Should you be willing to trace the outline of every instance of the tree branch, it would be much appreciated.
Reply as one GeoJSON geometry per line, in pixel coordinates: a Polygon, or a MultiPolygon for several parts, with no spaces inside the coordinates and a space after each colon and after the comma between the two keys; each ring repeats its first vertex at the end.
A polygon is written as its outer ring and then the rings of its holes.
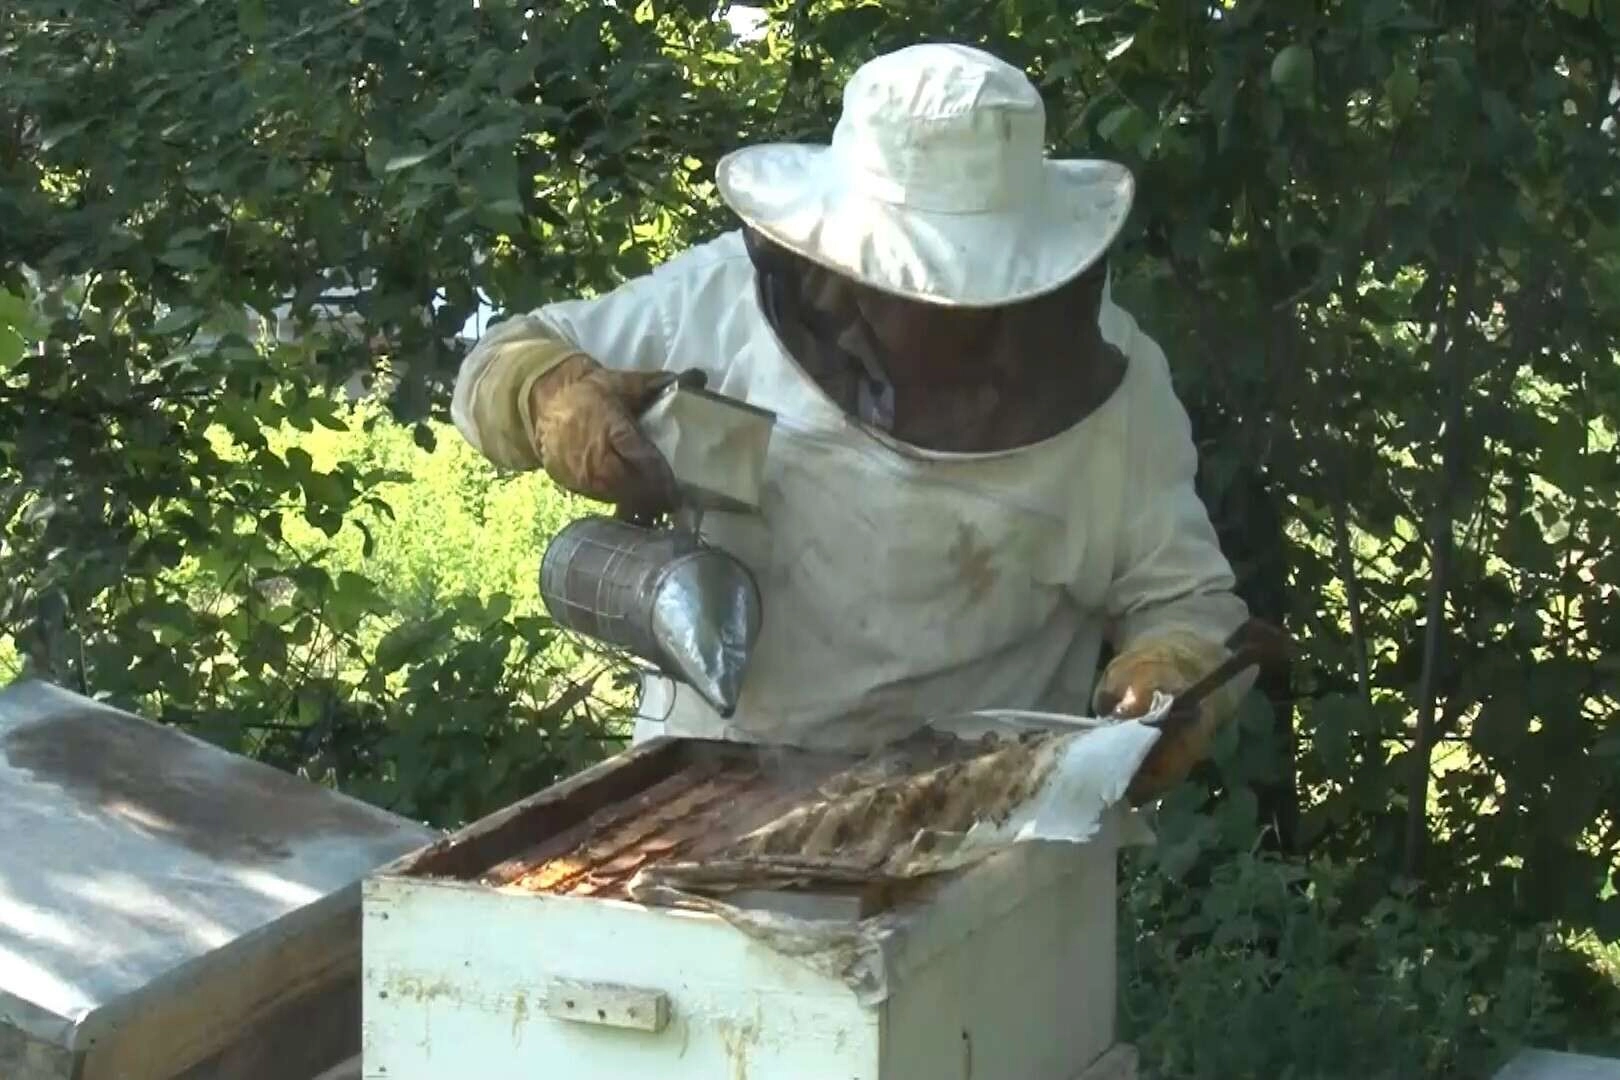
{"type": "MultiPolygon", "coordinates": [[[[1462,278],[1449,318],[1436,318],[1435,357],[1446,362],[1448,379],[1444,409],[1441,470],[1430,527],[1430,574],[1425,605],[1424,643],[1411,778],[1407,805],[1403,872],[1409,877],[1417,877],[1427,836],[1426,815],[1435,724],[1445,611],[1454,554],[1454,494],[1462,475],[1465,448],[1461,434],[1469,376],[1466,366],[1467,350],[1458,345],[1462,320],[1468,318],[1471,272],[1462,278]]],[[[1447,289],[1443,281],[1436,308],[1444,308],[1447,289]]]]}
{"type": "Polygon", "coordinates": [[[1358,687],[1364,706],[1371,710],[1370,650],[1366,633],[1360,582],[1350,543],[1348,522],[1349,506],[1342,496],[1335,500],[1333,516],[1334,543],[1339,575],[1344,583],[1358,687]]]}

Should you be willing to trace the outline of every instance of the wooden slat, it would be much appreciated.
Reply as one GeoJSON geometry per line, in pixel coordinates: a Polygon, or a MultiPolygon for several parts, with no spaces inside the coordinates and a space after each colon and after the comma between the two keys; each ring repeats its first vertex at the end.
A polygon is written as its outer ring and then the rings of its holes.
{"type": "MultiPolygon", "coordinates": [[[[658,806],[665,797],[676,800],[685,789],[732,770],[773,773],[763,762],[765,753],[782,754],[745,743],[665,737],[648,741],[548,788],[381,869],[377,876],[436,877],[463,881],[481,879],[492,884],[509,884],[536,866],[596,840],[619,823],[658,806]]],[[[710,847],[759,824],[837,768],[849,765],[852,756],[801,752],[794,755],[794,768],[782,779],[736,803],[724,814],[724,828],[718,833],[708,826],[694,850],[710,847]]]]}
{"type": "Polygon", "coordinates": [[[362,1055],[357,1054],[346,1061],[321,1074],[312,1080],[361,1080],[362,1074],[362,1055]]]}
{"type": "Polygon", "coordinates": [[[459,830],[442,839],[379,870],[381,876],[444,877],[463,880],[473,878],[534,843],[535,839],[560,832],[605,806],[625,798],[675,772],[700,752],[693,741],[659,737],[634,747],[459,830]]]}
{"type": "Polygon", "coordinates": [[[725,900],[739,908],[767,911],[799,919],[855,921],[867,918],[888,907],[893,891],[887,882],[874,882],[864,884],[841,886],[830,884],[813,888],[757,888],[741,890],[727,895],[725,900]]]}
{"type": "Polygon", "coordinates": [[[1136,1080],[1138,1073],[1138,1055],[1135,1047],[1129,1044],[1120,1043],[1112,1047],[1078,1076],[1074,1080],[1136,1080]]]}
{"type": "Polygon", "coordinates": [[[356,1056],[361,1048],[361,975],[357,969],[339,981],[304,994],[240,1030],[230,1047],[179,1075],[173,1080],[289,1080],[310,1076],[356,1056]]]}
{"type": "MultiPolygon", "coordinates": [[[[355,1008],[334,1030],[320,1026],[294,1026],[306,1052],[325,1054],[324,1060],[312,1061],[305,1074],[339,1059],[355,1046],[358,1028],[358,992],[355,983],[361,968],[359,887],[335,895],[248,940],[238,940],[225,961],[214,955],[185,971],[172,974],[177,992],[147,995],[136,1014],[121,1018],[86,1051],[82,1080],[124,1080],[133,1076],[174,1077],[209,1061],[222,1060],[262,1025],[273,1031],[283,1010],[304,1008],[310,1000],[319,1000],[326,1011],[355,1008]],[[326,1039],[336,1043],[323,1050],[326,1039]]],[[[205,1070],[194,1077],[230,1076],[230,1080],[286,1078],[288,1071],[221,1073],[205,1070]]]]}
{"type": "Polygon", "coordinates": [[[661,779],[628,798],[601,808],[563,831],[542,837],[538,842],[505,859],[480,876],[485,883],[499,885],[508,884],[529,873],[542,864],[585,845],[610,829],[626,824],[649,808],[670,803],[700,784],[718,771],[718,765],[687,769],[661,779]]]}
{"type": "Polygon", "coordinates": [[[35,1038],[0,1021],[0,1078],[7,1080],[70,1080],[75,1074],[76,1058],[72,1052],[64,1048],[35,1038]]]}
{"type": "Polygon", "coordinates": [[[669,1020],[669,998],[663,991],[636,987],[580,980],[556,979],[546,989],[544,1012],[555,1019],[656,1034],[664,1029],[669,1020]]]}

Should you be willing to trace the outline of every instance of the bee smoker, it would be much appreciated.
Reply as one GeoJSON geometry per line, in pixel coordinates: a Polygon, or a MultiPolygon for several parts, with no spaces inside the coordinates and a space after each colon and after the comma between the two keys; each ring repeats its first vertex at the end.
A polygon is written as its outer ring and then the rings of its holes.
{"type": "Polygon", "coordinates": [[[576,520],[555,534],[542,557],[539,593],[557,624],[626,652],[691,687],[724,718],[733,715],[763,618],[760,590],[751,572],[737,559],[702,539],[701,524],[704,512],[757,513],[774,414],[711,392],[676,382],[639,419],[643,430],[671,465],[681,501],[671,526],[647,528],[597,514],[576,520]]]}

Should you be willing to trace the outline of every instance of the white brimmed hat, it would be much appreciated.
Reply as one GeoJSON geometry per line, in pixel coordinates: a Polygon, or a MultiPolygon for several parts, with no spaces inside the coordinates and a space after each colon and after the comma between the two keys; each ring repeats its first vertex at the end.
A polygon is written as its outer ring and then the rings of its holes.
{"type": "Polygon", "coordinates": [[[719,194],[744,222],[780,245],[823,266],[888,293],[945,306],[986,307],[1029,299],[1054,290],[1090,268],[1116,239],[1132,204],[1135,179],[1122,164],[1097,160],[1050,160],[1044,154],[1045,114],[1042,98],[1022,71],[980,50],[953,44],[926,44],[882,55],[859,68],[845,87],[842,113],[829,146],[773,143],[746,147],[723,157],[716,172],[719,194]]]}

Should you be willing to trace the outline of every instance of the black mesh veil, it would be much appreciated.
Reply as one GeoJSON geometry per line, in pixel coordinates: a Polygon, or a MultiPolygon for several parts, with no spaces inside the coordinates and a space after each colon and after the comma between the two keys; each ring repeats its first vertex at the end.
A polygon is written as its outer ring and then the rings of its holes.
{"type": "Polygon", "coordinates": [[[760,305],[778,336],[798,364],[847,414],[897,439],[925,449],[964,452],[1002,451],[1042,440],[1077,423],[1102,403],[1117,386],[1124,369],[1123,356],[1102,342],[1097,323],[1107,272],[1105,259],[1053,292],[1034,299],[995,308],[949,308],[893,296],[833,272],[745,227],[744,238],[757,275],[760,305]]]}

